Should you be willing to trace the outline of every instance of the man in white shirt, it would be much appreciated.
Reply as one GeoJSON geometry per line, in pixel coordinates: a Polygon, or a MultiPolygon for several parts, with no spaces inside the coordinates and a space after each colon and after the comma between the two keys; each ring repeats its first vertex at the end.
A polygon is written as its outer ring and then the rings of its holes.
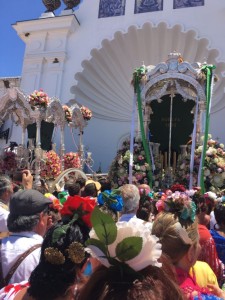
{"type": "Polygon", "coordinates": [[[6,284],[20,282],[29,279],[31,273],[38,263],[40,256],[40,245],[46,232],[49,219],[49,206],[52,202],[38,191],[30,189],[16,192],[11,198],[9,205],[9,211],[10,211],[7,222],[8,229],[11,233],[10,236],[2,239],[1,248],[1,253],[2,273],[5,280],[10,270],[18,260],[20,256],[33,246],[38,247],[25,257],[20,264],[15,270],[9,280],[6,284]]]}
{"type": "Polygon", "coordinates": [[[129,221],[130,219],[135,217],[136,219],[136,213],[139,206],[140,196],[139,189],[133,184],[126,184],[121,187],[120,187],[122,199],[123,199],[123,208],[121,214],[121,218],[120,216],[119,221],[129,221]]]}

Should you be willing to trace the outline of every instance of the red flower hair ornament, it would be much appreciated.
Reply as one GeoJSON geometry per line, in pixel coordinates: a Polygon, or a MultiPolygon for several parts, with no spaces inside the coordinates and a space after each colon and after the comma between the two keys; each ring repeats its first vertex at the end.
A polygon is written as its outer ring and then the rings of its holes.
{"type": "Polygon", "coordinates": [[[96,204],[95,200],[91,199],[88,197],[81,197],[77,195],[73,196],[68,196],[68,197],[62,208],[61,213],[62,216],[69,216],[73,217],[76,213],[80,219],[90,228],[92,227],[91,220],[90,221],[92,211],[93,211],[96,205],[96,204]]]}

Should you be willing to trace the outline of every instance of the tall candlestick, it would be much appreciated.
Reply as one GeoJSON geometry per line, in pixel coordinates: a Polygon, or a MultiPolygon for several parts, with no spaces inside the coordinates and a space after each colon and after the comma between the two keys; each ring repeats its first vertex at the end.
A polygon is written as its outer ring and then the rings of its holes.
{"type": "Polygon", "coordinates": [[[168,164],[167,159],[167,152],[165,152],[164,155],[164,162],[165,170],[167,167],[167,162],[168,164]]]}

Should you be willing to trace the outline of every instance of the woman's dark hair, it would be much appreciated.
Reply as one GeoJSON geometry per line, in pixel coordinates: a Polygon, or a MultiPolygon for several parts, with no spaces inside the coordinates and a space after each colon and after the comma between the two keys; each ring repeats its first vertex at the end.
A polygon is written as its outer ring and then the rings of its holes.
{"type": "Polygon", "coordinates": [[[98,181],[101,185],[101,192],[104,192],[106,190],[110,190],[112,189],[112,185],[109,179],[105,177],[101,177],[103,178],[99,178],[98,181]]]}
{"type": "Polygon", "coordinates": [[[67,186],[67,189],[70,196],[72,196],[79,195],[81,187],[79,183],[75,182],[70,184],[67,186]]]}
{"type": "Polygon", "coordinates": [[[93,197],[97,197],[97,191],[96,187],[94,183],[88,183],[87,186],[86,184],[82,193],[83,198],[84,197],[89,196],[93,197]]]}
{"type": "Polygon", "coordinates": [[[38,223],[40,218],[40,214],[33,215],[29,216],[21,216],[15,215],[10,213],[8,216],[7,223],[8,230],[11,232],[19,232],[28,231],[32,231],[34,228],[38,223]]]}
{"type": "MultiPolygon", "coordinates": [[[[162,268],[151,266],[147,267],[141,271],[136,273],[137,275],[136,280],[134,274],[125,273],[121,279],[121,268],[107,268],[104,266],[99,266],[91,276],[89,280],[81,291],[79,299],[86,300],[90,299],[95,300],[134,300],[144,300],[148,299],[155,300],[179,300],[183,299],[182,293],[176,281],[174,273],[169,263],[163,263],[162,268]]],[[[166,258],[161,259],[166,261],[166,258]]]]}
{"type": "Polygon", "coordinates": [[[221,225],[225,225],[225,203],[221,202],[223,203],[219,203],[215,206],[214,211],[216,221],[219,226],[221,225]]]}
{"type": "Polygon", "coordinates": [[[56,229],[66,224],[62,222],[57,223],[50,228],[47,233],[42,244],[40,262],[31,274],[29,281],[30,285],[28,289],[28,294],[33,297],[37,300],[52,300],[58,297],[64,297],[69,287],[70,287],[74,284],[76,279],[77,271],[82,268],[83,264],[85,263],[86,259],[79,264],[76,264],[69,259],[68,249],[72,242],[78,242],[84,245],[89,236],[89,229],[84,226],[79,226],[76,221],[69,225],[65,235],[63,235],[53,242],[53,235],[56,229]],[[45,249],[51,247],[55,248],[63,254],[65,258],[65,262],[59,265],[48,262],[45,257],[45,249]]]}

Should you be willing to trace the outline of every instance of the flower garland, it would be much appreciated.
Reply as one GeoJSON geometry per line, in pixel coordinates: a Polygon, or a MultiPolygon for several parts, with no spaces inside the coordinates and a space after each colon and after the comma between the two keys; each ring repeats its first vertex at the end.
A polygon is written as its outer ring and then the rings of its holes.
{"type": "Polygon", "coordinates": [[[84,120],[90,120],[92,117],[92,111],[88,108],[84,106],[82,106],[81,105],[80,110],[83,116],[84,120]]]}
{"type": "MultiPolygon", "coordinates": [[[[221,190],[225,189],[225,154],[224,145],[212,139],[210,134],[208,138],[206,150],[206,154],[203,168],[205,189],[207,191],[211,191],[219,194],[221,190]]],[[[184,156],[179,158],[175,175],[175,181],[178,183],[183,184],[188,187],[190,168],[189,170],[190,158],[190,153],[184,156]]],[[[193,185],[197,187],[198,174],[200,163],[203,146],[198,146],[195,151],[194,161],[193,178],[193,185]]]]}
{"type": "Polygon", "coordinates": [[[52,150],[46,153],[46,161],[42,169],[40,174],[43,179],[54,179],[60,174],[61,170],[61,162],[59,156],[52,150]]]}
{"type": "Polygon", "coordinates": [[[65,105],[62,105],[62,107],[64,111],[65,115],[65,119],[68,123],[72,122],[72,112],[69,106],[65,105]]]}
{"type": "Polygon", "coordinates": [[[46,108],[48,105],[50,101],[48,96],[41,88],[38,92],[38,90],[34,90],[32,94],[29,95],[29,99],[28,101],[31,106],[31,107],[34,111],[35,107],[41,107],[46,108]]]}
{"type": "Polygon", "coordinates": [[[77,169],[81,168],[81,162],[79,154],[75,152],[69,152],[64,155],[64,169],[75,168],[79,168],[77,169]]]}

